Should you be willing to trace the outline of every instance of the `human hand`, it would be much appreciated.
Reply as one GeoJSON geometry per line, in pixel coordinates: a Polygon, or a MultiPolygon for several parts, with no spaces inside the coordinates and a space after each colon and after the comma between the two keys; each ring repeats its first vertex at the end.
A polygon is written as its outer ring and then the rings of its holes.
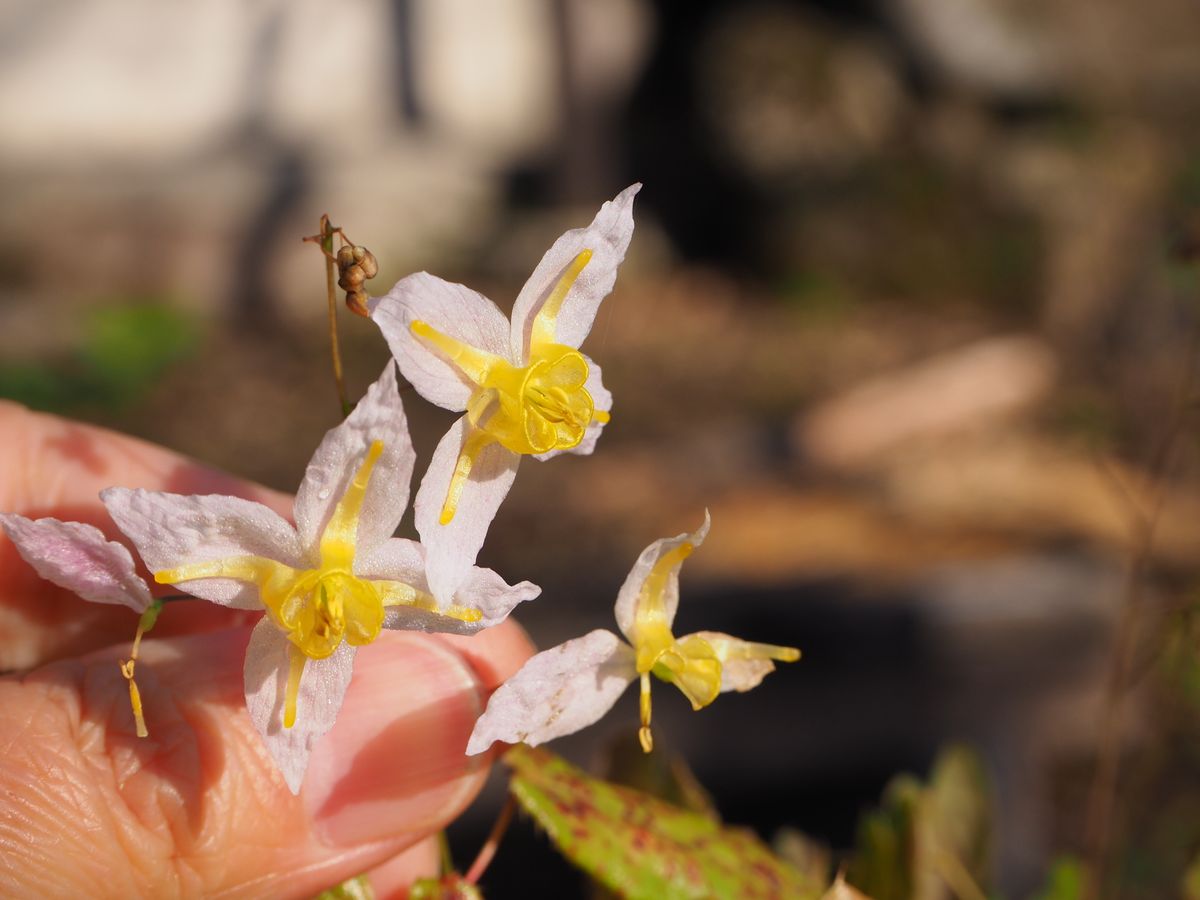
{"type": "MultiPolygon", "coordinates": [[[[510,621],[471,638],[390,631],[359,651],[352,682],[335,726],[315,748],[301,794],[290,794],[244,710],[242,664],[254,616],[201,602],[173,604],[142,648],[137,673],[151,736],[136,738],[126,684],[118,667],[137,622],[127,609],[87,603],[39,577],[0,536],[0,670],[18,671],[0,679],[0,889],[4,896],[236,895],[304,897],[368,870],[380,896],[394,894],[438,866],[434,834],[463,811],[486,779],[488,765],[462,753],[487,693],[519,668],[532,651],[520,628],[510,621]]],[[[109,485],[248,497],[289,515],[291,498],[217,473],[156,446],[0,401],[0,511],[86,522],[119,538],[96,494],[109,485]]]]}

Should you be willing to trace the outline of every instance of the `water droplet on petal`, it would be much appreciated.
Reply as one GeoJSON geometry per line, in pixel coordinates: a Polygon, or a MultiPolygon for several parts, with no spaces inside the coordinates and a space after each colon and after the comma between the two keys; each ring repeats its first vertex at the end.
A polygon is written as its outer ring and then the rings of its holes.
{"type": "Polygon", "coordinates": [[[319,490],[317,495],[319,500],[323,501],[329,499],[332,493],[330,489],[326,487],[319,490]]]}

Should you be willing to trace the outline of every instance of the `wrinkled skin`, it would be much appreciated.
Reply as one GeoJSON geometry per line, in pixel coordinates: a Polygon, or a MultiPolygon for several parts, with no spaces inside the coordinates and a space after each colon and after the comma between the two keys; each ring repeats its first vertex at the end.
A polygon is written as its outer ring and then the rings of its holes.
{"type": "MultiPolygon", "coordinates": [[[[390,632],[360,652],[343,711],[332,732],[317,746],[300,796],[291,795],[270,761],[244,709],[241,663],[254,616],[196,601],[171,605],[143,649],[137,671],[151,735],[142,741],[134,735],[126,685],[116,663],[127,654],[137,619],[128,609],[88,604],[40,579],[0,536],[0,668],[9,674],[0,679],[0,896],[243,896],[303,897],[368,870],[381,897],[397,894],[415,877],[436,871],[437,856],[431,835],[462,811],[481,786],[489,768],[462,755],[468,735],[488,692],[520,667],[532,650],[517,626],[509,622],[471,638],[390,632]]],[[[188,493],[226,493],[254,499],[288,515],[290,498],[209,470],[150,444],[0,403],[0,511],[88,522],[118,538],[95,495],[111,484],[188,493]]]]}

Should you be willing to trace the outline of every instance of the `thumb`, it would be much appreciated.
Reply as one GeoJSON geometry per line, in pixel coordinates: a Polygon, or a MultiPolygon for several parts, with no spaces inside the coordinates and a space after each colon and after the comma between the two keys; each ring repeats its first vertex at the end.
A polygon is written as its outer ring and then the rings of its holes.
{"type": "Polygon", "coordinates": [[[357,654],[354,676],[337,723],[315,748],[300,796],[290,794],[248,717],[243,696],[242,671],[248,628],[145,642],[136,671],[151,737],[137,739],[117,650],[47,666],[19,678],[0,678],[0,896],[166,896],[231,893],[278,897],[307,897],[376,866],[451,821],[472,799],[486,776],[488,766],[464,755],[466,740],[482,707],[480,681],[462,654],[444,641],[420,633],[386,633],[357,654]]]}

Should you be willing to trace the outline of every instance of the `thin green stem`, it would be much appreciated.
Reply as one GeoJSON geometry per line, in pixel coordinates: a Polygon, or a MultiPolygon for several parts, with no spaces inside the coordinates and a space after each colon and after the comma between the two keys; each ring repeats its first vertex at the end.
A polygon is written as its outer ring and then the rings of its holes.
{"type": "Polygon", "coordinates": [[[325,258],[329,332],[333,373],[336,385],[340,407],[343,418],[349,415],[351,407],[348,401],[344,381],[337,325],[337,271],[333,248],[333,239],[338,230],[332,226],[327,215],[322,215],[320,222],[321,228],[321,245],[325,258]]]}

